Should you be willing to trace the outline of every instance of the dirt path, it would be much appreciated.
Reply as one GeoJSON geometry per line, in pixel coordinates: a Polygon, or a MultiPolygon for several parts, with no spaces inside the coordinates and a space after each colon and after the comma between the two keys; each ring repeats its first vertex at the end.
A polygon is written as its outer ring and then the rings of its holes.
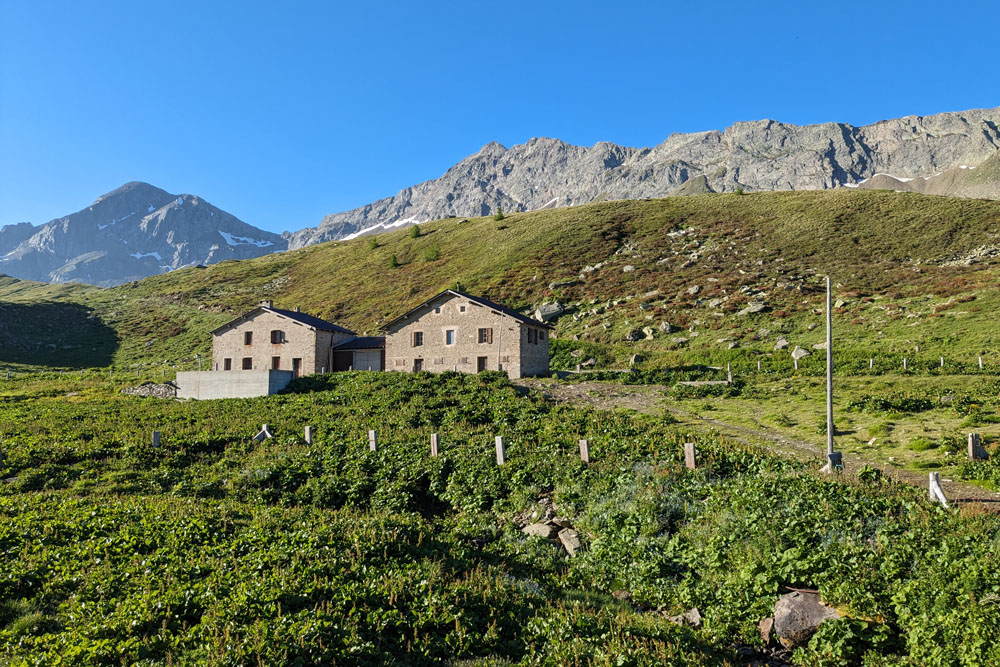
{"type": "MultiPolygon", "coordinates": [[[[543,380],[523,379],[514,382],[521,386],[537,390],[548,398],[557,402],[589,406],[604,410],[626,409],[648,414],[660,414],[666,411],[678,418],[683,424],[702,430],[714,431],[744,443],[761,446],[780,454],[800,459],[822,460],[826,449],[818,444],[787,437],[776,431],[746,427],[700,416],[668,404],[663,394],[667,387],[656,385],[626,385],[604,382],[561,383],[543,380]]],[[[1000,494],[969,484],[942,478],[941,485],[948,499],[956,503],[980,503],[985,507],[1000,512],[1000,494]]],[[[852,455],[844,461],[848,472],[855,472],[866,464],[882,470],[885,476],[926,489],[929,481],[926,473],[906,470],[852,455]]]]}

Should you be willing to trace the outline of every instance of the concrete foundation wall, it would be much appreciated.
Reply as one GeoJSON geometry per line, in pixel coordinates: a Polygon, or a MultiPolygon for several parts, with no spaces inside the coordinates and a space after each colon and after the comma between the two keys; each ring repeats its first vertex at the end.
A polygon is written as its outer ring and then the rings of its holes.
{"type": "Polygon", "coordinates": [[[201,400],[227,398],[244,398],[262,396],[276,393],[287,386],[293,378],[293,372],[289,370],[244,371],[225,372],[205,371],[177,372],[178,398],[191,398],[201,400]]]}

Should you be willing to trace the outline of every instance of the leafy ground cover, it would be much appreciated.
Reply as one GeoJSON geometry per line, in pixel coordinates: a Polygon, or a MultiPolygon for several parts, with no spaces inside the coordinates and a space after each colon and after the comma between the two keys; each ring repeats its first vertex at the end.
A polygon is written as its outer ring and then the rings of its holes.
{"type": "Polygon", "coordinates": [[[75,397],[59,379],[9,386],[0,404],[0,440],[4,447],[0,492],[0,652],[10,664],[385,664],[389,662],[479,664],[740,664],[736,646],[759,645],[756,626],[787,586],[818,589],[847,616],[827,625],[795,657],[802,664],[982,665],[1000,662],[999,623],[998,518],[975,510],[950,511],[928,504],[920,491],[882,480],[875,470],[857,482],[819,478],[802,465],[714,437],[696,434],[666,418],[559,406],[513,387],[500,376],[348,373],[303,379],[289,394],[269,398],[181,403],[112,395],[98,377],[75,379],[75,397]],[[580,532],[585,549],[572,558],[548,541],[519,532],[514,517],[533,509],[549,498],[580,532]],[[695,606],[705,619],[701,628],[673,626],[664,616],[695,606]],[[696,441],[701,466],[689,472],[681,462],[684,441],[696,441]],[[508,462],[496,467],[492,436],[506,437],[508,462]],[[585,466],[577,456],[577,439],[589,438],[594,461],[585,466]],[[427,456],[431,432],[441,434],[441,457],[427,456]],[[276,437],[257,444],[250,439],[264,422],[276,437]],[[366,431],[378,430],[380,450],[368,452],[366,431]],[[306,423],[317,429],[312,445],[301,438],[306,423]],[[153,428],[164,434],[159,449],[149,443],[153,428]]]}

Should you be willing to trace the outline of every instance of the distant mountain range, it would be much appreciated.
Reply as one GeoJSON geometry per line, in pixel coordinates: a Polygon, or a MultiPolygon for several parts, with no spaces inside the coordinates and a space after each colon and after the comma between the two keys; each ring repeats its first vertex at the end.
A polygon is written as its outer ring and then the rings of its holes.
{"type": "MultiPolygon", "coordinates": [[[[1000,150],[1000,107],[992,109],[899,118],[860,127],[839,123],[798,126],[767,120],[737,123],[724,130],[672,135],[654,148],[630,148],[602,142],[590,147],[574,146],[555,139],[535,138],[509,149],[492,142],[448,170],[442,177],[404,189],[396,195],[353,210],[327,215],[318,226],[288,235],[290,248],[365,234],[449,216],[482,216],[502,207],[504,211],[521,211],[615,199],[634,199],[715,192],[797,190],[818,190],[858,184],[881,173],[901,179],[918,179],[964,166],[976,166],[1000,150]]],[[[980,189],[959,187],[952,192],[942,179],[938,194],[964,195],[968,192],[992,192],[991,197],[1000,196],[996,176],[992,184],[980,189]]]]}
{"type": "Polygon", "coordinates": [[[85,209],[39,226],[23,223],[0,228],[0,272],[18,278],[50,282],[80,282],[103,286],[110,286],[185,267],[234,259],[247,259],[287,249],[287,241],[280,236],[254,227],[194,195],[174,195],[142,182],[132,182],[102,196],[85,209]]]}
{"type": "Polygon", "coordinates": [[[360,208],[326,216],[317,227],[278,235],[258,229],[193,195],[174,195],[144,183],[131,182],[97,199],[89,208],[39,226],[23,223],[0,228],[0,272],[19,278],[53,282],[74,281],[109,286],[188,266],[248,258],[318,243],[385,231],[435,219],[488,215],[499,207],[508,212],[544,209],[615,199],[636,199],[735,191],[814,190],[848,187],[901,190],[962,197],[1000,198],[1000,108],[899,118],[860,127],[839,123],[798,126],[767,120],[737,123],[724,130],[674,135],[654,148],[633,148],[602,142],[588,148],[540,137],[508,149],[493,141],[440,176],[360,208]]]}

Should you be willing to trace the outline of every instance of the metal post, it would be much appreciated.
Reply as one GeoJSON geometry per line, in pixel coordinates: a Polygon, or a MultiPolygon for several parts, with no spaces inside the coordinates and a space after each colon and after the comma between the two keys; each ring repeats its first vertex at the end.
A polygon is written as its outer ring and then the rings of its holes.
{"type": "Polygon", "coordinates": [[[154,430],[152,433],[152,445],[154,448],[160,446],[160,432],[154,430]]]}
{"type": "Polygon", "coordinates": [[[430,437],[430,453],[432,457],[436,457],[439,453],[438,444],[438,433],[433,433],[430,437]]]}
{"type": "Polygon", "coordinates": [[[306,425],[304,431],[304,439],[307,445],[313,445],[313,437],[312,426],[306,425]]]}
{"type": "Polygon", "coordinates": [[[827,388],[826,406],[827,418],[827,460],[834,452],[833,444],[834,431],[833,416],[833,350],[832,327],[831,296],[831,287],[830,276],[826,277],[826,350],[827,376],[826,380],[827,388]]]}

